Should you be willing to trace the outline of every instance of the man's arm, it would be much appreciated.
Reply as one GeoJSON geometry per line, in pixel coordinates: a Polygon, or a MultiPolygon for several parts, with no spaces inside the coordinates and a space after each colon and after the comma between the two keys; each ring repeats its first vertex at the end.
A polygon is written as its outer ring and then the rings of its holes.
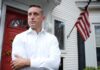
{"type": "Polygon", "coordinates": [[[28,59],[25,59],[26,57],[25,53],[24,42],[23,42],[21,37],[19,35],[17,36],[16,36],[12,44],[12,60],[11,64],[13,69],[17,69],[27,66],[29,66],[30,63],[28,59]]]}
{"type": "Polygon", "coordinates": [[[16,59],[14,60],[12,60],[11,65],[12,63],[12,68],[15,69],[19,69],[25,67],[29,67],[30,65],[30,60],[28,59],[22,58],[21,56],[15,55],[16,59]]]}
{"type": "MultiPolygon", "coordinates": [[[[56,38],[52,40],[50,44],[50,50],[49,48],[50,52],[49,53],[49,57],[45,57],[39,58],[41,57],[34,58],[26,59],[22,57],[19,56],[21,55],[16,55],[20,57],[14,57],[17,58],[13,61],[12,62],[13,66],[11,67],[16,68],[18,68],[16,69],[28,66],[37,68],[41,68],[42,66],[42,68],[53,69],[55,70],[58,69],[60,62],[60,54],[61,54],[60,50],[58,46],[59,45],[57,39],[56,38]],[[15,62],[16,62],[16,63],[15,64],[15,62]]],[[[21,50],[20,52],[22,53],[21,50]]],[[[21,46],[21,45],[20,44],[20,46],[21,46]]],[[[17,47],[17,46],[16,45],[16,47],[17,47]]],[[[13,49],[13,51],[14,51],[14,50],[13,49]]],[[[13,54],[13,56],[14,56],[14,55],[13,54]]]]}
{"type": "Polygon", "coordinates": [[[30,65],[31,67],[35,67],[40,68],[41,67],[49,69],[57,70],[59,68],[60,62],[60,56],[61,52],[60,51],[58,42],[56,38],[55,38],[50,42],[49,46],[50,44],[50,48],[47,48],[50,50],[49,55],[48,57],[38,58],[40,57],[33,59],[32,57],[30,60],[30,65]]]}

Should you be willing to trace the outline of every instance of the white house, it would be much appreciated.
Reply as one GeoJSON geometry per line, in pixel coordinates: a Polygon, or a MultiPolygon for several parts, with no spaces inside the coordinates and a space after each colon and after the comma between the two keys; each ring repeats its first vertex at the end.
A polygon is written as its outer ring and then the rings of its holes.
{"type": "MultiPolygon", "coordinates": [[[[0,16],[1,21],[0,24],[0,54],[1,70],[6,70],[6,69],[8,65],[9,70],[10,70],[9,61],[10,63],[11,57],[10,59],[11,51],[11,43],[15,35],[20,32],[24,30],[19,27],[17,29],[16,26],[11,25],[10,23],[17,22],[17,21],[20,23],[25,21],[26,13],[29,5],[33,4],[37,4],[41,5],[44,9],[45,10],[45,14],[47,17],[45,21],[44,27],[45,27],[47,31],[56,35],[59,41],[60,45],[59,44],[62,53],[61,54],[61,66],[59,70],[84,70],[82,69],[88,66],[95,67],[96,67],[100,65],[100,28],[100,0],[92,0],[88,8],[89,12],[89,17],[91,28],[91,33],[89,38],[84,42],[83,42],[79,33],[77,30],[76,26],[71,33],[69,38],[67,38],[67,37],[78,18],[81,12],[87,4],[88,2],[88,0],[0,0],[0,11],[1,9],[0,16]]],[[[24,23],[19,26],[23,25],[27,26],[26,25],[25,23],[24,23]]],[[[22,28],[26,28],[23,26],[22,26],[22,28]]]]}

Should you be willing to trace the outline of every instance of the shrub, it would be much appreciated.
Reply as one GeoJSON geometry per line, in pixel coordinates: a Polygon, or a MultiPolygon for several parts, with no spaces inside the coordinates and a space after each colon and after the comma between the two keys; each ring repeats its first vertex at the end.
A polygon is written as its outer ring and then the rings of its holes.
{"type": "Polygon", "coordinates": [[[98,70],[94,67],[87,67],[83,70],[98,70]]]}
{"type": "Polygon", "coordinates": [[[100,66],[98,66],[97,70],[100,70],[100,66]]]}

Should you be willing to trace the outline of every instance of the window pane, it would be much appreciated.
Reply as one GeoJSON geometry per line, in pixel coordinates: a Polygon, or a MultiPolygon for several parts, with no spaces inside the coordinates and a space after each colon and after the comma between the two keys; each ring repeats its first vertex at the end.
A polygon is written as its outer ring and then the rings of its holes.
{"type": "Polygon", "coordinates": [[[97,31],[95,31],[97,35],[100,35],[100,26],[95,26],[95,30],[97,31]]]}
{"type": "Polygon", "coordinates": [[[54,31],[57,38],[59,42],[59,45],[60,49],[64,49],[64,26],[63,22],[59,21],[60,20],[55,20],[55,31],[54,31]]]}
{"type": "Polygon", "coordinates": [[[98,48],[96,49],[97,53],[97,65],[100,66],[100,48],[98,48]]]}
{"type": "Polygon", "coordinates": [[[96,42],[96,46],[99,47],[100,47],[100,26],[95,26],[95,30],[96,42]]]}
{"type": "Polygon", "coordinates": [[[100,37],[96,37],[96,46],[99,47],[100,47],[100,37]]]}

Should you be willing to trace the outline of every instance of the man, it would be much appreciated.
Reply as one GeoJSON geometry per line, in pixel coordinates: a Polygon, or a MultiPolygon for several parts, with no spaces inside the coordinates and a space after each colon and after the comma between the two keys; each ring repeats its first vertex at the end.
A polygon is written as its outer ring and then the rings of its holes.
{"type": "Polygon", "coordinates": [[[16,36],[13,42],[12,47],[12,60],[11,64],[13,69],[16,70],[16,69],[21,70],[58,70],[60,62],[60,50],[58,46],[59,45],[56,37],[53,35],[45,31],[42,27],[42,23],[45,18],[44,13],[43,15],[43,11],[41,7],[37,5],[31,5],[29,9],[28,10],[28,24],[30,28],[24,32],[21,33],[17,35],[16,36]]]}

